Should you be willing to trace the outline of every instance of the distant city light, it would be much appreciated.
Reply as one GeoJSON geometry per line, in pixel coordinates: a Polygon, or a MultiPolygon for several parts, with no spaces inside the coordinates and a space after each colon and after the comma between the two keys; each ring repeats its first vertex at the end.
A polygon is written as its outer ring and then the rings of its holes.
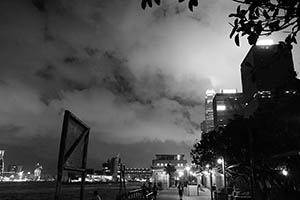
{"type": "Polygon", "coordinates": [[[226,110],[226,106],[224,105],[217,105],[217,111],[225,111],[226,110]]]}
{"type": "Polygon", "coordinates": [[[190,171],[190,167],[188,166],[184,169],[186,169],[186,171],[190,171]]]}
{"type": "Polygon", "coordinates": [[[177,160],[180,160],[180,155],[178,154],[177,156],[177,160]]]}
{"type": "Polygon", "coordinates": [[[217,161],[218,164],[222,164],[223,163],[223,159],[222,158],[218,158],[217,161]]]}
{"type": "Polygon", "coordinates": [[[204,167],[209,168],[211,166],[208,164],[204,167]]]}
{"type": "Polygon", "coordinates": [[[269,46],[274,44],[274,41],[271,39],[264,39],[262,40],[258,40],[256,44],[258,46],[269,46]]]}

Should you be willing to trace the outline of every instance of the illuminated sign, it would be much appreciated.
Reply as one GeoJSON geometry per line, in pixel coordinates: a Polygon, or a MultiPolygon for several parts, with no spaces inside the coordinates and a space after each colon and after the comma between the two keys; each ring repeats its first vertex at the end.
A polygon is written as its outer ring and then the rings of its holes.
{"type": "Polygon", "coordinates": [[[237,89],[222,89],[221,92],[223,94],[233,94],[237,93],[237,89]]]}
{"type": "Polygon", "coordinates": [[[264,39],[262,40],[258,40],[256,44],[258,46],[269,46],[274,44],[274,41],[271,39],[264,39]]]}

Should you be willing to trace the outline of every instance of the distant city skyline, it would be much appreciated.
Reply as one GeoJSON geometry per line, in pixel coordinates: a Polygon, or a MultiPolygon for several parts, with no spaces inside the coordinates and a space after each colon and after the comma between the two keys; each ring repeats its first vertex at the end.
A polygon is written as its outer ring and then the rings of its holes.
{"type": "MultiPolygon", "coordinates": [[[[6,150],[4,158],[7,164],[21,164],[26,170],[39,161],[43,166],[43,171],[55,173],[64,109],[68,109],[91,127],[88,155],[88,167],[94,168],[100,167],[103,162],[119,153],[124,164],[129,167],[148,167],[156,153],[185,154],[188,161],[191,147],[195,140],[200,138],[200,124],[204,119],[205,90],[210,89],[218,90],[232,88],[241,91],[240,65],[250,48],[245,38],[241,42],[241,47],[237,47],[229,38],[230,28],[228,14],[236,9],[236,2],[222,0],[202,1],[192,14],[185,5],[171,0],[162,1],[162,5],[142,10],[139,1],[98,0],[86,1],[75,0],[67,1],[46,1],[45,10],[37,8],[31,1],[13,0],[2,0],[0,4],[1,21],[0,26],[0,96],[0,149],[6,150]]],[[[295,70],[299,73],[300,51],[296,44],[293,51],[295,70]]],[[[271,37],[277,42],[283,38],[279,33],[271,37]]]]}

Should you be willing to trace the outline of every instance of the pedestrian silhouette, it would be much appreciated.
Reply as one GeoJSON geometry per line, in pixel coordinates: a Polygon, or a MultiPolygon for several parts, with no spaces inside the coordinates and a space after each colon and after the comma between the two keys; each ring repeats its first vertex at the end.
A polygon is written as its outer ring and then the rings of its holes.
{"type": "Polygon", "coordinates": [[[99,194],[97,190],[95,190],[94,193],[94,198],[95,196],[94,200],[102,200],[102,199],[99,194]]]}
{"type": "Polygon", "coordinates": [[[184,187],[182,183],[179,183],[178,188],[178,192],[180,200],[182,200],[183,193],[184,189],[184,187]]]}
{"type": "Polygon", "coordinates": [[[142,190],[142,198],[145,199],[146,199],[147,192],[147,188],[145,184],[144,182],[141,188],[142,190]]]}
{"type": "Polygon", "coordinates": [[[156,200],[157,192],[157,187],[155,182],[152,188],[153,196],[153,200],[156,200]]]}

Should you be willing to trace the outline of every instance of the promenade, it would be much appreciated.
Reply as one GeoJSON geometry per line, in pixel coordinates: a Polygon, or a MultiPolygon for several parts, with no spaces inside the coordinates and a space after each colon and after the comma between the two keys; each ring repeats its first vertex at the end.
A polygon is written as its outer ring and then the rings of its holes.
{"type": "MultiPolygon", "coordinates": [[[[157,198],[157,200],[179,200],[179,197],[177,188],[169,188],[171,189],[162,190],[164,191],[159,191],[157,198]]],[[[185,194],[184,193],[183,200],[210,200],[211,198],[210,194],[210,190],[205,188],[199,194],[199,196],[188,196],[185,194]]]]}

